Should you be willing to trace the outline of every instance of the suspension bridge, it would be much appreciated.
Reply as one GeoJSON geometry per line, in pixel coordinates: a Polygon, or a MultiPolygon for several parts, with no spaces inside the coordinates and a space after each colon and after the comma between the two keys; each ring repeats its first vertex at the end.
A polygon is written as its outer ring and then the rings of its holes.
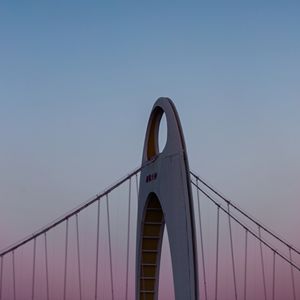
{"type": "Polygon", "coordinates": [[[148,123],[141,166],[137,168],[102,192],[20,241],[0,251],[0,300],[43,300],[124,299],[155,300],[242,299],[293,299],[300,299],[300,250],[249,214],[190,169],[182,130],[178,114],[172,101],[167,98],[159,98],[154,105],[148,123]],[[164,149],[159,149],[158,143],[159,125],[164,114],[167,121],[167,140],[164,149]],[[161,288],[170,281],[172,285],[170,290],[163,293],[161,288]],[[166,261],[170,262],[167,272],[162,272],[166,261]]]}

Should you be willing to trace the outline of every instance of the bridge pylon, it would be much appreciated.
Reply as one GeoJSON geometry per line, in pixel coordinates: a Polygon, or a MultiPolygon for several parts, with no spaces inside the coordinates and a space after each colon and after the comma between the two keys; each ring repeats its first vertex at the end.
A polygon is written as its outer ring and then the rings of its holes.
{"type": "Polygon", "coordinates": [[[159,98],[154,105],[149,120],[144,145],[138,205],[136,267],[136,300],[158,300],[158,295],[160,262],[163,234],[166,225],[168,233],[173,273],[175,300],[199,300],[197,256],[193,203],[189,167],[186,148],[182,129],[179,117],[173,102],[167,98],[159,98]],[[158,144],[159,124],[164,113],[167,121],[167,139],[165,147],[160,151],[158,144]]]}

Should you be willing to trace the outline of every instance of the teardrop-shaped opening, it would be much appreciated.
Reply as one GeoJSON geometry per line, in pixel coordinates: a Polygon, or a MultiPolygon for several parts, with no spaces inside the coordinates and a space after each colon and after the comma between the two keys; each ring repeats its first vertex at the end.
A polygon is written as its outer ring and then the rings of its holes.
{"type": "Polygon", "coordinates": [[[160,121],[159,128],[158,144],[159,146],[159,153],[161,153],[164,149],[166,145],[167,139],[167,121],[165,113],[163,113],[163,114],[160,121]]]}
{"type": "Polygon", "coordinates": [[[149,122],[147,148],[147,159],[150,160],[159,155],[159,153],[163,152],[167,142],[168,132],[167,120],[166,115],[161,107],[156,107],[154,111],[153,111],[149,122]]]}
{"type": "Polygon", "coordinates": [[[163,236],[160,265],[159,278],[158,300],[170,300],[175,299],[174,285],[173,276],[172,264],[170,251],[170,247],[167,229],[165,225],[165,228],[163,236]]]}

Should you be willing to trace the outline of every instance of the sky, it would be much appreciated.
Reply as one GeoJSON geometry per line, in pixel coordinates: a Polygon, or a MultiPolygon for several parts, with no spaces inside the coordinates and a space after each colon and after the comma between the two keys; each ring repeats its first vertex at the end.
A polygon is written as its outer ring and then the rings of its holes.
{"type": "Polygon", "coordinates": [[[0,249],[30,233],[89,198],[140,164],[147,121],[153,104],[160,95],[170,97],[175,103],[181,119],[186,140],[191,168],[250,213],[300,248],[298,230],[300,223],[298,214],[300,206],[300,143],[299,139],[300,79],[300,5],[298,1],[215,1],[211,2],[181,1],[122,2],[114,1],[1,1],[0,8],[0,203],[0,249]]]}

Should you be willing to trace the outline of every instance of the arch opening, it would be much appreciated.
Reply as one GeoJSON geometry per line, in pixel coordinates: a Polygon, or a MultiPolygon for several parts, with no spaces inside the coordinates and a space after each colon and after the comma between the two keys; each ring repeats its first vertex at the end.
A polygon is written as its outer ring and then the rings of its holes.
{"type": "Polygon", "coordinates": [[[147,159],[150,160],[152,159],[164,150],[165,147],[167,142],[168,131],[167,120],[166,115],[164,111],[161,107],[156,107],[156,108],[152,113],[151,118],[150,116],[150,121],[147,144],[147,159]]]}
{"type": "Polygon", "coordinates": [[[140,279],[140,293],[139,297],[143,300],[152,300],[157,299],[157,295],[158,291],[160,258],[161,254],[162,239],[164,230],[165,223],[164,216],[158,197],[154,193],[150,193],[145,208],[144,216],[142,225],[141,250],[140,279]]]}
{"type": "Polygon", "coordinates": [[[161,117],[159,125],[158,140],[158,149],[159,153],[163,152],[164,149],[166,145],[167,139],[167,122],[166,115],[164,112],[161,117]]]}
{"type": "Polygon", "coordinates": [[[158,300],[175,299],[174,281],[173,276],[172,260],[171,257],[170,246],[168,234],[168,229],[166,225],[165,227],[162,240],[161,255],[160,261],[159,276],[159,277],[158,300]]]}

